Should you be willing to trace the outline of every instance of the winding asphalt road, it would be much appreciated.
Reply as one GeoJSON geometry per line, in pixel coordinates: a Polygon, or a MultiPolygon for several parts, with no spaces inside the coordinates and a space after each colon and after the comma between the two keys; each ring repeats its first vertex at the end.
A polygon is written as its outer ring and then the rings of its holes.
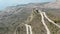
{"type": "MultiPolygon", "coordinates": [[[[45,24],[44,17],[50,22],[55,25],[59,28],[60,28],[60,25],[59,25],[55,23],[53,22],[55,21],[53,21],[47,17],[46,13],[39,10],[39,14],[41,15],[41,20],[47,32],[47,34],[51,34],[49,29],[47,25],[45,24]]],[[[29,25],[25,24],[26,28],[26,30],[27,34],[29,34],[29,30],[30,30],[30,34],[32,34],[32,27],[29,25]]]]}
{"type": "MultiPolygon", "coordinates": [[[[45,28],[47,32],[47,34],[51,34],[49,29],[44,20],[44,17],[50,22],[55,25],[59,28],[60,28],[60,25],[59,25],[55,23],[53,23],[55,22],[48,18],[48,17],[45,12],[43,12],[39,10],[39,14],[41,15],[41,21],[45,28]]],[[[32,27],[30,25],[26,24],[24,24],[26,27],[26,33],[29,34],[33,34],[32,31],[32,27]]],[[[21,10],[22,10],[22,9],[21,8],[21,10]]]]}
{"type": "Polygon", "coordinates": [[[42,19],[41,19],[44,26],[47,31],[47,34],[50,34],[50,30],[49,29],[45,23],[44,21],[44,17],[50,22],[55,25],[59,28],[60,28],[60,25],[59,25],[55,23],[53,22],[55,21],[53,21],[47,17],[46,13],[39,10],[40,16],[41,14],[42,19]]]}
{"type": "Polygon", "coordinates": [[[42,19],[41,20],[44,26],[47,31],[47,34],[50,34],[50,30],[49,29],[45,23],[43,14],[40,10],[39,13],[40,14],[42,19]]]}
{"type": "Polygon", "coordinates": [[[44,15],[47,20],[58,27],[59,29],[60,27],[60,25],[59,25],[55,23],[53,22],[55,21],[53,21],[47,17],[46,13],[44,11],[43,13],[44,15]]]}
{"type": "Polygon", "coordinates": [[[29,25],[25,24],[26,28],[26,33],[29,34],[30,31],[30,34],[32,34],[32,27],[29,25]]]}

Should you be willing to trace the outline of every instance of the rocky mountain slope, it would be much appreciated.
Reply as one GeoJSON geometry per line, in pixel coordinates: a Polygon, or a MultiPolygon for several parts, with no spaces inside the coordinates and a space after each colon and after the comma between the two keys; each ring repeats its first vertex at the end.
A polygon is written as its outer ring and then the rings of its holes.
{"type": "MultiPolygon", "coordinates": [[[[19,28],[21,28],[19,29],[20,31],[19,32],[20,32],[20,34],[25,34],[26,33],[26,30],[25,29],[26,27],[24,25],[22,26],[21,24],[24,23],[24,24],[28,24],[32,26],[32,31],[33,31],[33,34],[46,34],[46,29],[44,27],[41,21],[41,15],[37,11],[33,10],[33,8],[37,8],[39,10],[43,11],[43,12],[46,12],[47,15],[48,15],[49,18],[52,19],[53,21],[56,22],[56,24],[59,24],[60,25],[60,9],[56,9],[56,8],[47,8],[48,6],[46,8],[44,7],[49,4],[50,5],[49,3],[43,3],[44,4],[36,3],[35,4],[33,3],[32,4],[30,3],[30,4],[26,4],[25,6],[24,5],[22,6],[17,5],[17,6],[8,7],[4,10],[2,12],[0,12],[0,34],[14,34],[15,29],[16,30],[16,27],[17,29],[19,28]],[[18,25],[21,25],[18,27],[18,25]],[[17,28],[18,27],[18,28],[17,28]]],[[[46,23],[49,29],[51,31],[51,34],[60,34],[60,28],[57,27],[48,21],[47,21],[47,19],[45,19],[46,22],[45,23],[46,23]]],[[[60,4],[57,5],[57,6],[60,4]]],[[[16,34],[16,31],[15,34],[16,34]]],[[[58,7],[57,7],[58,8],[58,7]]],[[[18,33],[19,34],[19,33],[18,33]]]]}

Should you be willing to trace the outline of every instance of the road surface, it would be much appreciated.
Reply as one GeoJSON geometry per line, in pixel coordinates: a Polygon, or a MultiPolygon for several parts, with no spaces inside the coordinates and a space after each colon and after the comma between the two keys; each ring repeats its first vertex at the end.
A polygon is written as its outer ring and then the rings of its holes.
{"type": "Polygon", "coordinates": [[[29,34],[29,33],[32,34],[32,27],[29,25],[25,24],[26,28],[26,33],[29,34]]]}
{"type": "Polygon", "coordinates": [[[47,34],[50,34],[50,30],[49,29],[45,23],[43,14],[40,10],[39,13],[40,14],[42,19],[41,20],[44,26],[47,31],[47,34]]]}
{"type": "MultiPolygon", "coordinates": [[[[55,22],[48,18],[48,17],[45,12],[43,12],[39,10],[39,14],[41,15],[41,21],[45,28],[47,32],[47,34],[51,34],[50,30],[49,29],[44,20],[44,17],[51,23],[58,27],[59,29],[60,27],[60,25],[59,25],[55,23],[53,23],[55,22]]],[[[32,31],[32,26],[27,24],[23,24],[26,26],[26,34],[33,34],[32,31]]],[[[21,10],[23,10],[22,8],[21,10]]]]}
{"type": "Polygon", "coordinates": [[[60,25],[59,25],[55,23],[53,22],[55,21],[53,21],[47,17],[46,13],[44,11],[43,13],[45,18],[50,22],[55,25],[59,28],[60,28],[60,25]]]}

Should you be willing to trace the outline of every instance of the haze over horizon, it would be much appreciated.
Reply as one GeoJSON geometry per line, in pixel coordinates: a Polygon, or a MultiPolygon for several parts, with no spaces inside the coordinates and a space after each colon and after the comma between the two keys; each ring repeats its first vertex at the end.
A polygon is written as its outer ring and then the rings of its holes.
{"type": "Polygon", "coordinates": [[[19,4],[23,4],[34,3],[38,3],[49,2],[53,2],[55,0],[24,0],[26,1],[22,0],[0,0],[0,10],[1,10],[7,7],[8,6],[14,6],[19,4]]]}

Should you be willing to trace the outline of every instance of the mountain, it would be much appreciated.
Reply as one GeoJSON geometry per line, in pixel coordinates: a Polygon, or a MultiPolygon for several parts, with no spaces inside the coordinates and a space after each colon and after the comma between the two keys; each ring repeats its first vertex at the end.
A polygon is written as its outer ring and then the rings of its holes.
{"type": "MultiPolygon", "coordinates": [[[[52,7],[50,4],[52,4],[53,6],[55,6],[54,4],[56,4],[58,6],[59,4],[58,5],[56,3],[53,4],[54,3],[46,2],[46,3],[29,3],[29,4],[24,4],[24,5],[10,6],[10,7],[8,7],[3,10],[2,10],[2,12],[0,12],[0,34],[15,34],[18,33],[18,34],[26,34],[26,28],[24,24],[28,24],[28,25],[31,25],[33,34],[48,34],[46,33],[47,32],[43,24],[42,24],[42,22],[41,22],[41,15],[36,10],[34,10],[34,8],[37,8],[38,10],[41,10],[42,12],[46,12],[47,16],[52,20],[53,20],[55,23],[60,25],[60,9],[57,6],[58,9],[52,7]],[[50,8],[48,8],[49,6],[50,8]],[[51,7],[50,6],[51,6],[51,7]],[[52,8],[51,8],[52,7],[52,8]],[[24,23],[24,24],[23,23],[24,23]]],[[[45,22],[51,32],[51,34],[60,34],[59,32],[60,32],[60,28],[59,28],[54,25],[47,20],[47,19],[45,19],[46,22],[45,22]]]]}
{"type": "Polygon", "coordinates": [[[60,0],[56,0],[56,2],[49,3],[45,5],[45,9],[46,7],[49,8],[53,8],[60,9],[60,0]]]}

